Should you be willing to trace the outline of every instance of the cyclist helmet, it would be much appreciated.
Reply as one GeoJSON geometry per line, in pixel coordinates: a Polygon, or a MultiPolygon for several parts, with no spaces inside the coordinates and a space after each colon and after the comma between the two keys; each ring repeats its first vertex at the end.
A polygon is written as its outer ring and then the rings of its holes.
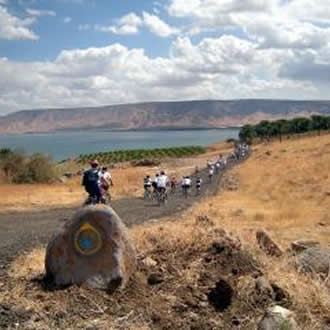
{"type": "Polygon", "coordinates": [[[162,170],[160,173],[161,175],[165,175],[165,171],[162,170]]]}
{"type": "Polygon", "coordinates": [[[107,171],[107,167],[105,166],[103,166],[102,169],[102,171],[107,171]]]}
{"type": "Polygon", "coordinates": [[[90,164],[92,167],[96,167],[99,166],[99,162],[95,159],[91,161],[90,160],[90,164]]]}

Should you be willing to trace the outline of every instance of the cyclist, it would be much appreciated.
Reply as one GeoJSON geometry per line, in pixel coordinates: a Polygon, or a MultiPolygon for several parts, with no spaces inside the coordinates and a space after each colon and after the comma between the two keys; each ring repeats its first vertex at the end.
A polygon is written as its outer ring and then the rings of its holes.
{"type": "Polygon", "coordinates": [[[214,166],[211,166],[209,169],[208,175],[209,179],[210,184],[212,181],[212,180],[214,173],[214,166]]]}
{"type": "Polygon", "coordinates": [[[155,177],[152,181],[152,186],[153,190],[152,193],[152,197],[153,199],[157,198],[158,192],[158,185],[157,187],[158,183],[159,173],[157,173],[156,172],[155,177]]]}
{"type": "Polygon", "coordinates": [[[220,171],[221,165],[219,161],[217,161],[215,165],[215,168],[217,175],[220,171]]]}
{"type": "Polygon", "coordinates": [[[177,180],[175,176],[172,176],[171,180],[170,181],[171,193],[174,193],[176,189],[177,185],[177,180]]]}
{"type": "Polygon", "coordinates": [[[169,181],[168,177],[163,170],[158,177],[157,182],[157,186],[159,203],[162,202],[164,202],[165,203],[167,199],[167,192],[166,190],[169,183],[169,181]]]}
{"type": "Polygon", "coordinates": [[[168,185],[169,181],[169,180],[167,176],[164,171],[161,171],[159,176],[158,177],[157,182],[157,186],[158,192],[162,192],[160,191],[166,192],[166,189],[168,185]]]}
{"type": "Polygon", "coordinates": [[[102,197],[102,202],[104,202],[104,204],[107,200],[108,198],[108,202],[110,202],[111,198],[111,197],[109,189],[114,185],[113,182],[112,177],[106,166],[103,166],[101,171],[100,174],[100,189],[102,197]]]}
{"type": "Polygon", "coordinates": [[[187,199],[188,196],[188,193],[191,187],[191,182],[192,184],[191,178],[188,176],[187,176],[183,178],[182,183],[182,187],[183,193],[187,199]]]}
{"type": "Polygon", "coordinates": [[[197,177],[196,180],[196,194],[200,194],[201,190],[201,188],[203,181],[201,177],[197,177]]]}
{"type": "Polygon", "coordinates": [[[92,160],[90,163],[91,168],[88,170],[84,172],[83,177],[82,184],[85,188],[86,192],[89,194],[88,203],[91,202],[98,203],[100,202],[102,197],[101,193],[100,184],[100,177],[101,175],[99,169],[99,164],[97,160],[92,160]]]}
{"type": "Polygon", "coordinates": [[[150,176],[151,175],[146,175],[146,177],[144,179],[144,197],[146,198],[150,196],[151,196],[151,189],[153,185],[153,182],[150,176]]]}

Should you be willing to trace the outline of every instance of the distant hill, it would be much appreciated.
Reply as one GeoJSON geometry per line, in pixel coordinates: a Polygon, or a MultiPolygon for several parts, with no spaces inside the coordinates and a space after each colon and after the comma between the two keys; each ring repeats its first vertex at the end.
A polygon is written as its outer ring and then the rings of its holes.
{"type": "Polygon", "coordinates": [[[241,100],[219,101],[214,100],[171,102],[156,102],[110,106],[62,109],[29,110],[21,111],[0,117],[0,133],[19,133],[48,132],[62,130],[93,129],[133,130],[146,129],[201,128],[216,128],[232,126],[240,126],[247,123],[256,123],[264,119],[290,118],[294,116],[308,116],[312,114],[323,114],[330,115],[330,101],[297,101],[275,100],[254,100],[241,100]]]}

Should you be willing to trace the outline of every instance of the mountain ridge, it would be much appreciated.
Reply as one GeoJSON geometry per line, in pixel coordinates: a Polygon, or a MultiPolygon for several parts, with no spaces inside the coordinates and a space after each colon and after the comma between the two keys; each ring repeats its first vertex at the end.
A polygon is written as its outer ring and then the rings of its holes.
{"type": "Polygon", "coordinates": [[[308,116],[315,114],[330,115],[330,101],[319,101],[260,99],[240,99],[236,100],[200,100],[133,103],[94,107],[56,108],[23,110],[0,117],[0,133],[25,133],[50,132],[66,130],[91,129],[130,130],[157,129],[188,129],[192,127],[196,129],[234,127],[238,127],[248,123],[254,124],[261,120],[273,120],[281,118],[291,118],[295,116],[308,116]]]}

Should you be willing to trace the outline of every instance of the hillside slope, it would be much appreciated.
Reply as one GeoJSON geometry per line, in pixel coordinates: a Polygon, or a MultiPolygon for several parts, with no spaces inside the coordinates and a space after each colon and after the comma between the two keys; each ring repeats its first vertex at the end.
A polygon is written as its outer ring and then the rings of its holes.
{"type": "Polygon", "coordinates": [[[295,116],[306,116],[312,114],[330,114],[330,101],[292,101],[270,100],[249,100],[215,101],[161,102],[108,106],[92,108],[58,109],[32,110],[20,111],[0,118],[0,133],[14,133],[47,132],[59,130],[65,130],[93,128],[120,129],[144,129],[167,128],[217,128],[227,126],[238,126],[248,123],[255,123],[265,119],[289,118],[295,116]]]}

